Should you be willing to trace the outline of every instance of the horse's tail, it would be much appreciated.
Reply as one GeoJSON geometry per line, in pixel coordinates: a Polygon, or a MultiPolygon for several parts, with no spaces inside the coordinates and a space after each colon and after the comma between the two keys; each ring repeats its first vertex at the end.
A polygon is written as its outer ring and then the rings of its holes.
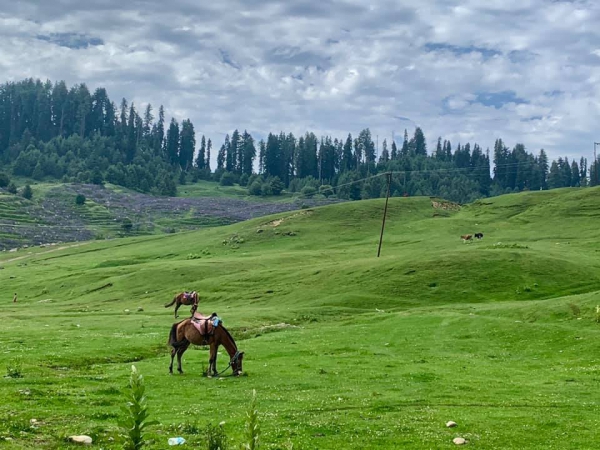
{"type": "Polygon", "coordinates": [[[178,347],[179,343],[177,339],[177,331],[178,325],[182,322],[178,322],[173,324],[170,331],[169,336],[168,344],[173,347],[178,347]]]}
{"type": "Polygon", "coordinates": [[[176,295],[170,303],[164,305],[165,307],[166,308],[167,308],[175,304],[177,300],[177,296],[176,295]]]}

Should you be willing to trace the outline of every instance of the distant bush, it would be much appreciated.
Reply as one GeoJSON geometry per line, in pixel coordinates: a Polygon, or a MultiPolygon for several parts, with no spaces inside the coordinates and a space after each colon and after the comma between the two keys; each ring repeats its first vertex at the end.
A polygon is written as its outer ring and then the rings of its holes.
{"type": "Polygon", "coordinates": [[[317,193],[317,191],[315,187],[311,185],[307,185],[301,189],[301,194],[306,198],[307,198],[311,197],[317,193]]]}
{"type": "Polygon", "coordinates": [[[224,172],[222,176],[221,175],[220,184],[222,186],[233,186],[235,182],[235,178],[236,178],[234,174],[230,172],[224,172]]]}
{"type": "Polygon", "coordinates": [[[132,230],[133,226],[133,225],[132,221],[128,218],[124,218],[121,225],[122,229],[126,232],[130,232],[132,230]]]}
{"type": "Polygon", "coordinates": [[[8,175],[6,173],[0,172],[0,187],[2,188],[6,188],[10,183],[10,179],[8,175]]]}
{"type": "Polygon", "coordinates": [[[85,195],[81,194],[77,194],[75,201],[76,204],[79,205],[84,205],[86,201],[86,199],[85,195]]]}
{"type": "Polygon", "coordinates": [[[239,181],[240,186],[246,187],[248,185],[249,177],[246,173],[245,173],[241,175],[239,181]]]}
{"type": "Polygon", "coordinates": [[[268,196],[273,195],[273,190],[271,184],[268,182],[264,182],[261,187],[261,191],[263,196],[268,196]]]}
{"type": "Polygon", "coordinates": [[[272,195],[280,195],[283,190],[285,186],[278,176],[277,178],[277,176],[270,178],[268,181],[269,184],[271,189],[272,195]]]}
{"type": "Polygon", "coordinates": [[[22,194],[23,197],[29,200],[31,200],[33,195],[33,193],[30,185],[28,183],[24,188],[22,194]]]}
{"type": "Polygon", "coordinates": [[[331,185],[323,185],[319,187],[319,193],[325,196],[326,197],[328,197],[334,194],[334,190],[331,185]]]}
{"type": "Polygon", "coordinates": [[[262,193],[262,183],[258,180],[256,180],[249,186],[248,191],[250,195],[260,196],[262,193]]]}
{"type": "Polygon", "coordinates": [[[12,182],[8,185],[7,189],[9,193],[13,194],[17,194],[17,189],[16,185],[12,182]]]}

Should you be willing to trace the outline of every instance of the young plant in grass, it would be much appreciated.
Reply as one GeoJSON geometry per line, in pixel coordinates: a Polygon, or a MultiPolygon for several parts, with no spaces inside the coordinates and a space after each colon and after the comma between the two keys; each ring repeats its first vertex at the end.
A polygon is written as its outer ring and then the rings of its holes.
{"type": "Polygon", "coordinates": [[[258,450],[260,443],[260,428],[258,420],[258,412],[256,408],[256,390],[253,390],[253,394],[251,403],[250,408],[247,413],[246,425],[245,426],[245,436],[246,442],[241,445],[241,450],[258,450]]]}
{"type": "Polygon", "coordinates": [[[126,415],[125,419],[120,423],[122,431],[122,435],[125,441],[124,446],[124,450],[140,450],[147,442],[144,437],[144,431],[148,426],[158,423],[154,421],[147,421],[148,415],[147,399],[145,395],[145,388],[142,376],[133,364],[129,384],[130,390],[126,395],[127,401],[126,406],[121,408],[126,415]]]}

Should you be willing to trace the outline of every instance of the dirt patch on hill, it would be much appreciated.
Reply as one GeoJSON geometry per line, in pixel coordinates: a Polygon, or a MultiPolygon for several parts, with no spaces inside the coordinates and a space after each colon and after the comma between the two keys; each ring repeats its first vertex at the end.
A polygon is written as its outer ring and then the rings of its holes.
{"type": "Polygon", "coordinates": [[[439,200],[431,200],[432,204],[432,207],[435,209],[447,210],[452,211],[457,211],[461,209],[460,205],[457,204],[452,202],[439,200]]]}
{"type": "Polygon", "coordinates": [[[266,226],[277,227],[279,226],[286,221],[297,217],[310,215],[314,212],[311,210],[306,210],[289,216],[274,220],[263,225],[266,226]]]}

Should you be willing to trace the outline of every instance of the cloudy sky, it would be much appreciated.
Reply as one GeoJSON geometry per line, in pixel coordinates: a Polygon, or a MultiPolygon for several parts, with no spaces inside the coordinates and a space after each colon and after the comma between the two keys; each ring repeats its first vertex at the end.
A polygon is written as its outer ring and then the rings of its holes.
{"type": "Polygon", "coordinates": [[[405,128],[423,127],[431,149],[439,135],[456,143],[477,142],[485,149],[499,136],[510,146],[522,141],[530,152],[545,148],[551,156],[592,156],[593,140],[600,141],[600,82],[600,3],[582,0],[420,0],[393,1],[389,0],[221,0],[213,2],[194,0],[95,0],[0,0],[0,82],[33,77],[106,87],[114,102],[125,96],[141,108],[147,103],[164,104],[169,116],[193,119],[197,132],[207,134],[219,147],[225,134],[236,128],[247,129],[257,138],[282,130],[300,134],[308,130],[341,138],[369,126],[380,142],[394,133],[399,141],[405,128]]]}

